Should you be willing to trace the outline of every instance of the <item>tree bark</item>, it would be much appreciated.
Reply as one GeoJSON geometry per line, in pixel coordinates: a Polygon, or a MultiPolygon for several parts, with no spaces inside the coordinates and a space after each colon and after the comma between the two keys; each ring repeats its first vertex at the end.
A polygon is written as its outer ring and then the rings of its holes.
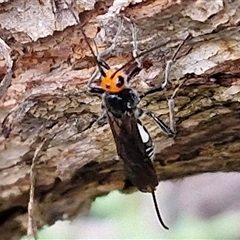
{"type": "MultiPolygon", "coordinates": [[[[91,124],[101,115],[101,97],[88,94],[86,85],[96,67],[93,58],[73,17],[63,1],[6,1],[1,2],[0,24],[1,38],[11,48],[10,56],[13,62],[11,86],[5,84],[0,104],[0,118],[2,122],[0,140],[0,239],[17,239],[27,231],[27,209],[29,198],[31,164],[37,147],[47,139],[36,160],[35,209],[34,215],[38,228],[47,224],[53,224],[56,220],[73,218],[80,213],[85,214],[94,198],[116,189],[123,189],[125,179],[121,160],[117,162],[115,145],[108,125],[91,124]]],[[[175,89],[180,86],[175,97],[175,115],[177,134],[173,139],[164,136],[156,124],[147,118],[142,119],[156,144],[155,166],[160,181],[181,178],[199,173],[223,171],[230,172],[240,170],[240,67],[240,46],[239,42],[240,2],[229,0],[178,0],[155,0],[143,1],[137,4],[132,1],[88,1],[88,3],[78,0],[72,8],[78,13],[85,32],[91,41],[95,37],[100,52],[104,51],[111,43],[118,30],[120,12],[136,21],[139,48],[143,51],[162,44],[160,48],[144,56],[145,68],[134,79],[132,86],[142,92],[162,82],[166,60],[170,58],[180,42],[191,32],[192,38],[184,44],[172,68],[170,76],[171,82],[165,91],[151,95],[141,102],[141,106],[160,115],[164,121],[168,123],[168,101],[175,89]]],[[[107,60],[110,66],[120,66],[131,59],[132,42],[130,23],[124,22],[123,30],[120,35],[116,47],[107,60]]],[[[2,79],[9,77],[11,62],[7,56],[6,49],[1,47],[1,73],[2,79]]]]}

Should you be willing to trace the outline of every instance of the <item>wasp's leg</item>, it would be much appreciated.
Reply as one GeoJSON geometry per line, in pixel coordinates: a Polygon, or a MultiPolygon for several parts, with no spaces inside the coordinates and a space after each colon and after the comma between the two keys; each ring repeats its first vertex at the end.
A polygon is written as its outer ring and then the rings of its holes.
{"type": "Polygon", "coordinates": [[[107,117],[106,113],[103,113],[103,114],[99,116],[91,122],[87,128],[85,129],[84,130],[84,131],[88,129],[92,128],[92,126],[96,124],[100,127],[101,127],[107,124],[107,117]]]}
{"type": "MultiPolygon", "coordinates": [[[[175,105],[174,101],[174,97],[181,86],[184,82],[181,83],[174,91],[170,99],[168,99],[169,114],[170,124],[170,129],[174,132],[176,133],[176,122],[174,118],[174,109],[175,105]]],[[[169,76],[171,69],[171,67],[175,60],[176,60],[177,54],[178,53],[185,42],[185,41],[191,37],[190,33],[179,45],[171,59],[167,62],[165,70],[165,79],[163,85],[162,83],[162,88],[164,89],[168,82],[169,76]]]]}
{"type": "Polygon", "coordinates": [[[101,127],[107,124],[107,117],[106,113],[104,113],[100,116],[99,116],[97,120],[96,119],[96,123],[99,124],[97,125],[101,127]]]}
{"type": "Polygon", "coordinates": [[[173,98],[171,98],[168,100],[169,116],[169,125],[171,130],[175,133],[176,133],[176,122],[174,116],[174,111],[175,103],[173,98]]]}
{"type": "Polygon", "coordinates": [[[172,65],[176,59],[178,53],[185,42],[190,36],[189,34],[179,45],[178,47],[174,53],[171,59],[167,61],[165,71],[164,81],[162,85],[161,85],[163,89],[165,88],[169,80],[169,76],[171,69],[172,65]]]}
{"type": "Polygon", "coordinates": [[[132,50],[133,57],[135,60],[137,64],[137,67],[140,69],[142,69],[142,62],[140,58],[137,58],[138,54],[138,49],[137,36],[137,32],[136,25],[133,19],[132,18],[124,17],[126,16],[122,17],[127,21],[131,23],[131,28],[132,38],[133,52],[132,50]]]}
{"type": "Polygon", "coordinates": [[[99,68],[96,68],[89,81],[87,85],[87,91],[89,91],[91,93],[96,93],[100,94],[104,93],[104,90],[97,86],[96,85],[95,81],[99,81],[100,78],[106,76],[104,69],[109,70],[110,68],[108,64],[97,55],[98,67],[99,68]]]}
{"type": "Polygon", "coordinates": [[[104,90],[102,88],[98,87],[96,83],[94,81],[98,80],[101,76],[101,71],[100,73],[99,68],[96,68],[96,69],[92,75],[88,83],[86,88],[88,92],[93,93],[99,94],[103,94],[104,92],[104,90]]]}
{"type": "Polygon", "coordinates": [[[75,133],[69,136],[67,140],[69,140],[69,141],[73,139],[75,139],[72,141],[76,141],[77,140],[77,136],[79,133],[83,133],[83,132],[88,130],[92,128],[94,126],[92,125],[98,124],[99,127],[100,125],[100,127],[105,125],[106,123],[107,125],[107,118],[105,113],[100,116],[98,116],[90,122],[89,122],[88,126],[87,126],[80,131],[82,132],[77,131],[77,133],[75,133]]]}
{"type": "Polygon", "coordinates": [[[158,125],[167,136],[171,137],[175,135],[175,132],[170,129],[170,127],[169,127],[157,116],[152,112],[150,111],[144,110],[140,108],[138,108],[137,111],[137,116],[135,117],[139,117],[144,114],[145,114],[153,119],[158,125]]]}
{"type": "MultiPolygon", "coordinates": [[[[97,60],[100,73],[101,73],[102,69],[103,68],[107,70],[111,69],[110,68],[110,66],[105,62],[107,61],[104,61],[101,55],[103,54],[99,54],[98,48],[95,40],[93,38],[93,42],[96,50],[96,56],[97,60]]],[[[103,74],[104,76],[104,73],[103,74]]]]}
{"type": "Polygon", "coordinates": [[[132,41],[133,49],[132,53],[135,60],[137,64],[137,66],[133,68],[129,74],[128,73],[127,79],[128,84],[132,78],[142,70],[143,66],[142,67],[142,62],[140,58],[138,58],[138,51],[137,34],[136,25],[132,18],[128,18],[124,16],[123,18],[127,21],[131,23],[132,41]]]}
{"type": "Polygon", "coordinates": [[[148,95],[156,92],[161,91],[165,88],[169,81],[169,76],[171,69],[172,65],[176,59],[178,53],[185,42],[185,41],[191,37],[190,33],[179,45],[173,55],[171,59],[167,61],[165,69],[164,77],[164,81],[161,85],[157,86],[156,86],[152,88],[146,92],[140,95],[140,98],[142,98],[148,95]]]}
{"type": "Polygon", "coordinates": [[[105,106],[103,102],[101,104],[101,108],[103,112],[95,121],[93,124],[95,123],[99,124],[97,125],[100,126],[100,127],[105,125],[106,123],[107,125],[107,116],[105,106]]]}
{"type": "Polygon", "coordinates": [[[175,134],[161,119],[152,112],[150,111],[145,111],[145,114],[151,117],[161,128],[166,135],[170,137],[174,136],[175,134]]]}
{"type": "Polygon", "coordinates": [[[95,81],[94,76],[96,77],[99,73],[98,69],[96,69],[94,73],[93,74],[93,75],[89,81],[87,85],[87,88],[86,88],[88,92],[98,94],[103,94],[104,92],[105,91],[101,88],[96,86],[97,85],[93,83],[93,81],[94,79],[95,81]]]}
{"type": "Polygon", "coordinates": [[[99,87],[95,87],[87,86],[87,91],[90,93],[99,94],[103,94],[104,92],[104,90],[103,89],[99,87]]]}
{"type": "Polygon", "coordinates": [[[98,48],[95,40],[93,38],[93,41],[96,51],[97,60],[99,68],[100,73],[101,72],[101,68],[103,68],[107,70],[111,69],[110,68],[110,67],[103,59],[101,55],[102,54],[99,54],[98,48]]]}
{"type": "Polygon", "coordinates": [[[120,20],[120,24],[119,24],[117,32],[110,47],[109,47],[103,52],[99,54],[99,57],[102,58],[112,53],[112,52],[115,48],[116,46],[117,40],[122,30],[123,26],[123,19],[121,16],[120,20]]]}
{"type": "Polygon", "coordinates": [[[158,92],[163,90],[162,85],[158,86],[156,86],[147,91],[148,92],[143,93],[140,95],[140,99],[141,99],[147,96],[148,95],[152,94],[153,93],[158,92]]]}
{"type": "Polygon", "coordinates": [[[96,55],[97,62],[97,66],[98,66],[92,75],[89,81],[87,86],[87,90],[92,93],[101,93],[101,95],[104,91],[100,88],[95,86],[94,81],[100,81],[98,80],[102,77],[106,77],[106,75],[105,70],[109,70],[110,68],[110,67],[101,57],[98,51],[98,49],[95,40],[93,40],[96,49],[97,57],[96,55]]]}
{"type": "Polygon", "coordinates": [[[181,87],[186,81],[186,79],[182,81],[174,91],[170,99],[168,99],[169,115],[170,123],[170,127],[176,134],[176,122],[174,118],[174,106],[175,108],[174,98],[178,91],[181,87]]]}

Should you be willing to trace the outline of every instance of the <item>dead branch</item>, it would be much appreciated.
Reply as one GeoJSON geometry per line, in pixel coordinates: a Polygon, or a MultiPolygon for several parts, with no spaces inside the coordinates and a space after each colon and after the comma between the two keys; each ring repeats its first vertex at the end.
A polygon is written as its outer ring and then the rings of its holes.
{"type": "MultiPolygon", "coordinates": [[[[93,198],[115,189],[123,189],[125,180],[122,163],[115,160],[116,154],[115,146],[108,125],[100,126],[91,123],[101,114],[100,97],[91,95],[84,89],[95,68],[93,58],[75,22],[63,1],[39,1],[6,1],[0,5],[1,38],[10,47],[13,64],[11,86],[4,92],[0,104],[0,117],[2,124],[0,139],[0,226],[0,239],[17,239],[27,231],[27,208],[29,197],[31,165],[35,151],[50,132],[55,136],[39,154],[36,166],[35,200],[37,205],[35,216],[38,228],[46,224],[53,224],[56,220],[72,218],[78,214],[87,212],[93,198]]],[[[194,37],[183,46],[171,71],[171,83],[166,91],[152,95],[142,101],[142,107],[151,110],[168,122],[168,108],[167,101],[179,84],[183,84],[175,96],[175,115],[177,134],[174,139],[165,137],[157,126],[145,117],[144,122],[155,142],[157,152],[155,162],[159,180],[168,180],[206,172],[228,171],[240,171],[240,106],[240,59],[239,30],[240,2],[227,0],[220,1],[196,0],[169,1],[163,0],[151,0],[136,4],[131,1],[124,2],[125,6],[120,6],[118,1],[90,1],[86,6],[79,0],[73,9],[78,12],[86,34],[91,39],[95,37],[100,52],[110,45],[118,27],[118,13],[121,12],[135,20],[138,31],[139,48],[143,51],[159,44],[163,46],[144,57],[145,67],[135,79],[132,86],[143,92],[151,86],[162,82],[165,64],[180,42],[189,32],[194,37]]],[[[107,62],[112,66],[119,66],[131,58],[131,34],[129,26],[125,25],[115,48],[107,62]]]]}

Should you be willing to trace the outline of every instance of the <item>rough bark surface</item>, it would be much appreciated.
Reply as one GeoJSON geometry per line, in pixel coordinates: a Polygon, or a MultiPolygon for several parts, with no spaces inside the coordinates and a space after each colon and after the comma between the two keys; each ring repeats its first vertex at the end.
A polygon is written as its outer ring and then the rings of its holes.
{"type": "MultiPolygon", "coordinates": [[[[2,123],[0,141],[0,239],[17,239],[26,232],[27,220],[27,207],[29,196],[31,163],[36,149],[44,139],[49,138],[48,144],[42,150],[37,160],[36,173],[36,188],[35,199],[37,204],[35,216],[39,228],[46,224],[53,224],[56,220],[72,218],[80,213],[85,213],[95,197],[124,187],[124,175],[121,161],[116,161],[116,151],[112,136],[108,125],[100,126],[91,124],[101,113],[101,97],[88,94],[85,87],[95,68],[94,60],[72,16],[63,1],[8,1],[0,1],[0,36],[10,49],[9,53],[13,63],[11,84],[9,88],[9,67],[11,63],[6,52],[7,47],[1,42],[1,53],[0,71],[2,79],[8,75],[8,84],[1,80],[0,90],[2,97],[0,103],[0,118],[2,123]]],[[[151,110],[168,122],[168,109],[167,100],[178,85],[183,84],[175,96],[175,116],[177,128],[176,138],[166,138],[152,120],[143,119],[156,145],[156,153],[155,164],[160,181],[184,177],[205,172],[240,171],[240,43],[240,2],[236,0],[177,0],[148,0],[135,4],[135,1],[85,1],[77,0],[72,7],[79,15],[85,31],[90,39],[95,37],[100,52],[108,47],[116,33],[119,22],[118,12],[132,17],[136,22],[140,49],[145,50],[162,43],[161,49],[152,52],[145,57],[148,66],[134,78],[133,84],[141,93],[151,86],[162,82],[166,60],[170,58],[181,40],[191,33],[193,38],[187,41],[180,52],[171,72],[171,82],[166,91],[152,95],[141,102],[142,107],[151,110]]],[[[116,47],[107,62],[112,66],[119,66],[131,58],[131,34],[129,25],[126,21],[116,47]]]]}

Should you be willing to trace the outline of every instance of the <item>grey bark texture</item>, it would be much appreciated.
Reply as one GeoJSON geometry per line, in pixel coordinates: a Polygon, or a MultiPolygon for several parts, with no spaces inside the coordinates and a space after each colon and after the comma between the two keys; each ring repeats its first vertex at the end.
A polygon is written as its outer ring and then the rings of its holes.
{"type": "MultiPolygon", "coordinates": [[[[36,163],[35,208],[35,218],[38,228],[47,224],[53,224],[56,220],[73,218],[80,213],[86,214],[93,199],[112,190],[123,189],[125,180],[122,162],[116,160],[116,151],[114,142],[108,125],[100,126],[91,123],[101,114],[101,97],[88,94],[85,87],[95,68],[94,60],[74,19],[63,1],[38,0],[28,1],[0,1],[0,17],[1,57],[0,68],[1,80],[0,91],[1,95],[0,106],[1,131],[0,140],[0,239],[17,239],[27,231],[27,209],[29,198],[31,164],[36,149],[45,139],[46,143],[39,155],[36,163]],[[12,64],[13,60],[12,79],[9,79],[12,64]]],[[[142,118],[156,145],[155,167],[160,181],[181,178],[199,173],[220,171],[231,172],[240,170],[240,43],[240,2],[236,0],[151,0],[135,3],[135,1],[79,1],[74,1],[73,9],[79,16],[85,31],[93,46],[91,39],[95,38],[100,52],[109,47],[117,31],[119,23],[119,13],[132,18],[136,22],[139,47],[141,52],[162,43],[162,47],[144,56],[145,68],[134,78],[132,86],[141,93],[163,81],[165,63],[172,55],[179,43],[190,33],[194,36],[184,44],[172,69],[170,76],[171,82],[165,91],[151,95],[140,102],[143,108],[153,111],[168,123],[169,113],[167,101],[177,87],[182,84],[175,97],[175,115],[177,134],[173,139],[165,137],[156,124],[147,118],[142,118]]],[[[112,66],[120,66],[131,59],[131,29],[129,23],[125,22],[116,47],[106,61],[112,66]]]]}

